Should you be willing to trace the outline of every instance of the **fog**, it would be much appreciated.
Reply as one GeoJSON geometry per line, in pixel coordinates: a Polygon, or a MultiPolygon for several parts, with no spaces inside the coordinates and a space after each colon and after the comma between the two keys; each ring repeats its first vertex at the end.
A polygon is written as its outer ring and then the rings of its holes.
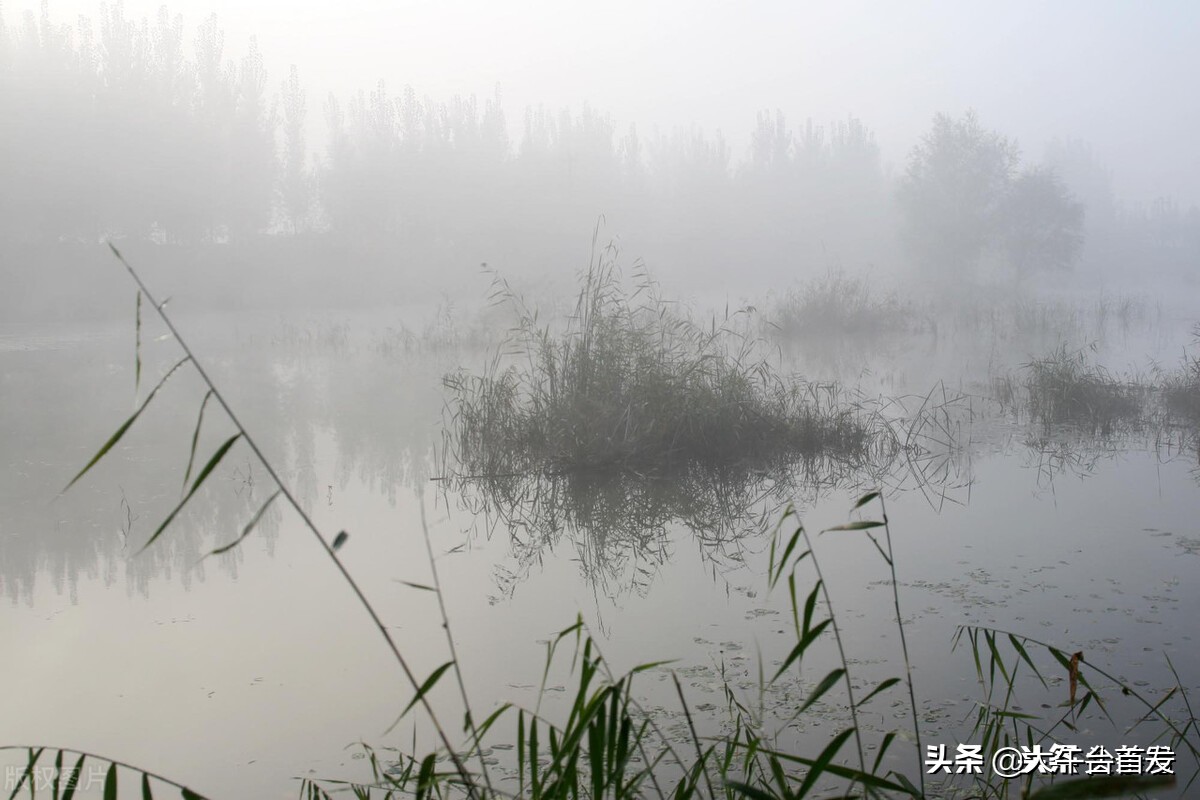
{"type": "MultiPolygon", "coordinates": [[[[0,6],[0,563],[1,629],[17,655],[0,669],[0,685],[15,697],[0,717],[0,767],[11,790],[30,741],[124,761],[215,796],[294,797],[299,778],[383,782],[353,743],[392,749],[381,761],[400,774],[408,749],[451,749],[421,709],[388,727],[438,665],[460,663],[461,696],[438,686],[433,718],[481,720],[503,700],[556,713],[577,676],[556,673],[538,689],[546,639],[578,617],[616,670],[678,657],[677,673],[650,669],[638,698],[686,748],[736,727],[782,750],[815,757],[835,728],[857,731],[835,763],[870,776],[921,780],[919,718],[930,743],[979,742],[976,711],[1003,727],[1043,708],[1055,740],[1087,746],[1172,742],[1184,777],[1200,773],[1197,719],[1182,699],[1200,680],[1194,629],[1200,544],[1200,160],[1194,153],[1200,122],[1200,6],[1192,2],[812,3],[295,2],[8,2],[0,6]],[[858,720],[854,692],[897,676],[888,712],[858,720]],[[788,547],[799,582],[780,580],[788,524],[842,530],[788,547]],[[1021,670],[1036,663],[1050,680],[980,669],[964,641],[1021,670]],[[814,705],[814,679],[841,664],[855,680],[814,705]],[[813,610],[845,622],[836,645],[809,629],[813,610]],[[1191,728],[1137,728],[1159,702],[1191,728]],[[1111,705],[1075,698],[1081,662],[1111,705]],[[863,757],[901,729],[892,754],[868,770],[863,757]],[[397,671],[388,636],[416,667],[397,671]],[[364,590],[348,592],[332,556],[364,590]],[[809,601],[801,631],[797,591],[809,601]]],[[[507,716],[465,767],[525,780],[507,716]]],[[[948,775],[924,796],[1018,796],[1019,783],[948,775]]],[[[737,773],[719,774],[776,797],[772,771],[737,773]]],[[[672,766],[636,779],[689,780],[672,766]]],[[[825,774],[818,789],[854,792],[825,774]]]]}
{"type": "MultiPolygon", "coordinates": [[[[428,4],[337,9],[311,2],[291,8],[284,19],[263,7],[54,4],[4,8],[3,237],[11,246],[36,247],[30,258],[55,260],[46,245],[116,240],[177,245],[229,244],[220,260],[255,261],[262,269],[238,271],[247,284],[285,259],[304,274],[321,272],[332,260],[379,281],[378,271],[404,275],[394,292],[437,292],[471,279],[471,269],[484,261],[511,276],[577,269],[596,223],[662,278],[722,290],[733,263],[746,289],[765,290],[788,278],[842,268],[892,276],[919,273],[928,254],[901,251],[905,228],[897,191],[936,115],[976,115],[981,132],[996,132],[1014,148],[1006,179],[1040,168],[1055,170],[1068,196],[1083,205],[1087,241],[1076,274],[1117,281],[1134,266],[1179,261],[1162,246],[1195,253],[1198,160],[1190,157],[1189,133],[1200,123],[1200,103],[1186,79],[1196,68],[1190,45],[1200,13],[1189,5],[1019,4],[970,9],[954,4],[895,7],[690,6],[684,11],[630,4],[570,12],[553,4],[510,7],[428,4]],[[296,235],[315,240],[289,254],[296,235]]],[[[18,283],[58,272],[22,269],[18,283]]],[[[165,265],[186,257],[174,251],[154,258],[165,265]]]]}
{"type": "MultiPolygon", "coordinates": [[[[271,5],[215,2],[167,6],[192,29],[214,12],[226,33],[227,55],[237,59],[255,36],[275,85],[297,64],[315,109],[330,92],[343,96],[385,81],[397,95],[406,85],[442,101],[457,95],[489,97],[499,83],[514,122],[529,105],[578,108],[584,101],[615,118],[619,131],[634,123],[645,132],[695,124],[710,132],[720,129],[742,155],[757,111],[779,108],[799,122],[808,117],[825,122],[856,113],[881,132],[885,159],[899,166],[935,112],[957,113],[972,106],[1036,155],[1054,137],[1085,137],[1117,174],[1117,192],[1143,203],[1164,194],[1195,203],[1196,168],[1177,157],[1188,148],[1187,131],[1197,123],[1196,99],[1183,79],[1195,70],[1191,42],[1197,30],[1197,11],[1187,2],[1164,2],[1144,9],[1121,3],[1014,3],[967,7],[952,3],[908,3],[901,7],[846,2],[833,7],[791,4],[689,4],[682,10],[663,4],[617,3],[569,9],[551,2],[505,4],[503,10],[486,3],[356,3],[347,8],[307,1],[290,4],[285,15],[271,5]]],[[[72,23],[80,14],[99,21],[98,3],[51,2],[51,16],[72,23]]],[[[161,3],[124,2],[127,17],[154,19],[161,3]]],[[[10,27],[39,3],[9,2],[5,7],[10,27]]]]}

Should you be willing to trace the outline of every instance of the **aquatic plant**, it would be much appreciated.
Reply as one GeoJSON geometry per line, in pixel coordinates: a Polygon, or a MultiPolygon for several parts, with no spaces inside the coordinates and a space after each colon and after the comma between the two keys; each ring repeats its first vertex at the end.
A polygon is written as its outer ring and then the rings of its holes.
{"type": "Polygon", "coordinates": [[[1121,294],[1104,294],[1096,301],[1095,308],[1096,327],[1099,333],[1103,333],[1113,321],[1121,332],[1127,332],[1135,326],[1150,322],[1161,323],[1163,312],[1161,304],[1151,305],[1151,300],[1145,296],[1121,294]]]}
{"type": "Polygon", "coordinates": [[[894,443],[885,425],[835,385],[783,379],[762,352],[761,343],[747,332],[742,311],[702,326],[657,296],[654,284],[642,272],[637,290],[630,296],[622,290],[617,274],[615,248],[609,246],[591,261],[583,276],[575,308],[561,333],[544,324],[501,284],[499,297],[518,309],[520,322],[480,375],[459,370],[444,379],[451,393],[449,423],[452,453],[467,475],[490,476],[530,470],[570,471],[665,470],[687,464],[764,466],[789,461],[834,456],[863,464],[894,443]]]}
{"type": "Polygon", "coordinates": [[[1084,350],[1070,351],[1065,344],[1048,355],[1032,360],[1024,366],[1030,416],[1045,426],[1066,423],[1085,424],[1101,430],[1112,428],[1118,421],[1135,419],[1142,413],[1143,401],[1147,393],[1146,388],[1134,381],[1117,379],[1102,367],[1089,363],[1084,350]]]}
{"type": "Polygon", "coordinates": [[[814,338],[823,342],[850,337],[873,337],[888,334],[912,332],[923,328],[923,320],[909,303],[901,301],[895,293],[876,293],[871,281],[864,277],[853,277],[839,271],[831,271],[821,278],[812,280],[788,291],[774,303],[769,312],[766,332],[773,337],[786,340],[814,338]]]}
{"type": "MultiPolygon", "coordinates": [[[[1164,396],[1169,410],[1184,417],[1192,422],[1200,422],[1200,356],[1185,353],[1179,368],[1164,375],[1162,379],[1164,396]]],[[[1193,329],[1193,344],[1200,344],[1200,324],[1193,329]]]]}
{"type": "MultiPolygon", "coordinates": [[[[976,676],[982,695],[976,710],[970,735],[987,753],[1014,746],[1040,746],[1048,750],[1057,740],[1085,728],[1095,736],[1093,723],[1105,724],[1127,744],[1131,733],[1151,722],[1158,724],[1157,732],[1142,734],[1152,747],[1163,741],[1176,757],[1187,754],[1193,765],[1200,764],[1200,728],[1185,687],[1169,657],[1165,657],[1175,684],[1164,690],[1154,690],[1116,676],[1110,670],[1089,660],[1084,651],[1075,652],[1017,633],[986,626],[960,625],[954,637],[954,648],[966,643],[974,662],[976,676]],[[1121,728],[1115,718],[1117,701],[1119,697],[1127,707],[1123,716],[1137,717],[1133,725],[1121,728]],[[1052,710],[1044,717],[1031,709],[1038,707],[1052,710]]],[[[1174,770],[1169,774],[1127,775],[1137,781],[1122,787],[1119,774],[1105,786],[1083,780],[1066,781],[1034,791],[1036,776],[1033,771],[999,787],[994,776],[975,776],[974,786],[962,787],[962,776],[946,777],[945,795],[1002,796],[1019,791],[1022,796],[1069,798],[1123,796],[1176,785],[1174,770]]],[[[1200,776],[1195,768],[1182,791],[1185,796],[1200,776]]]]}

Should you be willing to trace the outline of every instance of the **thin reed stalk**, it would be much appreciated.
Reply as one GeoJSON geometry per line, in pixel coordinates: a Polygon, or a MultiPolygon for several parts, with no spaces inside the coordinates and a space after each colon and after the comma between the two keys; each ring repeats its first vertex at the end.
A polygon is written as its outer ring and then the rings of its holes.
{"type": "Polygon", "coordinates": [[[109,248],[127,271],[181,348],[201,379],[266,471],[288,504],[292,507],[350,589],[380,634],[416,695],[414,701],[419,703],[426,712],[437,735],[452,761],[465,789],[470,797],[476,797],[475,782],[456,752],[426,694],[430,687],[428,679],[423,683],[419,680],[375,609],[336,553],[333,544],[324,537],[289,489],[227,401],[224,395],[196,357],[160,302],[156,299],[135,269],[127,261],[116,247],[110,243],[109,248]]]}

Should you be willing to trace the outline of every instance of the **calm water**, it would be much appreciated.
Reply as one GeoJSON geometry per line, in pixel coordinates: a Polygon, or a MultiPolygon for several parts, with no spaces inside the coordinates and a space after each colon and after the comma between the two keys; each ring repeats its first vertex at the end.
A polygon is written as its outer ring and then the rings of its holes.
{"type": "MultiPolygon", "coordinates": [[[[962,719],[981,696],[968,650],[950,650],[957,625],[988,624],[1075,651],[1149,691],[1172,685],[1166,655],[1189,687],[1200,683],[1195,615],[1200,606],[1200,467],[1186,431],[1141,428],[1098,437],[1070,431],[1045,432],[982,398],[992,379],[1057,345],[1097,343],[1096,358],[1113,369],[1175,363],[1187,341],[1188,317],[1164,312],[1130,326],[1100,321],[1089,311],[1016,333],[929,331],[887,345],[784,354],[789,369],[858,386],[867,399],[902,397],[905,408],[944,404],[944,413],[914,433],[913,461],[871,475],[841,474],[783,487],[768,477],[732,485],[679,486],[634,481],[604,486],[533,481],[521,503],[442,480],[443,374],[460,366],[477,369],[487,356],[476,342],[409,348],[399,326],[419,331],[431,312],[412,309],[389,315],[182,319],[181,327],[325,535],[348,531],[343,557],[422,676],[447,659],[434,595],[404,585],[431,581],[422,522],[425,518],[472,701],[481,710],[503,699],[533,705],[545,655],[541,642],[582,614],[616,669],[673,657],[702,725],[714,730],[722,718],[721,676],[753,698],[759,657],[776,664],[792,645],[786,596],[767,592],[765,573],[771,528],[788,498],[812,532],[843,522],[856,496],[883,477],[926,743],[969,741],[962,719]]],[[[299,777],[364,778],[354,742],[407,747],[414,736],[410,721],[383,735],[410,695],[386,648],[311,536],[281,504],[234,553],[201,558],[234,537],[272,490],[265,472],[239,444],[160,542],[135,554],[178,498],[203,388],[183,369],[166,385],[132,433],[69,494],[55,496],[134,406],[133,325],[63,328],[9,327],[0,330],[0,589],[8,600],[0,624],[10,654],[0,665],[5,696],[0,742],[88,749],[156,770],[215,797],[292,797],[299,777]]],[[[887,568],[865,536],[841,533],[820,537],[817,551],[862,685],[902,673],[887,568]]],[[[178,355],[156,326],[146,324],[141,397],[178,355]]],[[[898,693],[874,700],[863,723],[878,730],[907,727],[907,700],[898,693]]],[[[837,711],[823,708],[790,733],[804,747],[836,732],[837,711]]],[[[679,722],[671,681],[651,673],[642,684],[646,701],[679,722]]],[[[199,461],[231,431],[214,406],[208,409],[199,461]]],[[[815,663],[770,702],[784,708],[825,671],[815,663]]],[[[1085,724],[1073,742],[1121,744],[1122,732],[1085,724]]],[[[1031,710],[1066,699],[1061,675],[1047,696],[1031,691],[1017,699],[1031,710]]],[[[456,707],[448,689],[434,703],[456,707]]]]}

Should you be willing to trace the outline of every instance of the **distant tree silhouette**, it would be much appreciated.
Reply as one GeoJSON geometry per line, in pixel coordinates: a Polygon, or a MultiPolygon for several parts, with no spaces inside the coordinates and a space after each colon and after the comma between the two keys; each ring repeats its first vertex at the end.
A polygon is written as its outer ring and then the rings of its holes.
{"type": "MultiPolygon", "coordinates": [[[[902,235],[912,259],[930,275],[940,280],[956,281],[973,278],[985,253],[1007,265],[1018,282],[1034,273],[1069,268],[1079,259],[1085,240],[1085,209],[1053,167],[1031,167],[1018,172],[1019,158],[1016,143],[996,132],[983,129],[974,111],[969,111],[959,121],[943,114],[935,116],[932,128],[912,152],[906,174],[901,180],[898,193],[902,222],[902,235]]],[[[1051,152],[1079,163],[1078,151],[1060,146],[1051,152]]]]}
{"type": "Polygon", "coordinates": [[[104,235],[187,241],[249,235],[268,227],[274,168],[274,117],[265,90],[265,72],[255,44],[236,70],[223,56],[223,36],[213,16],[200,27],[191,59],[185,51],[182,18],[160,11],[154,22],[126,19],[121,4],[101,7],[97,30],[84,18],[74,27],[51,22],[46,4],[39,15],[26,13],[20,31],[0,30],[0,183],[6,188],[0,201],[0,236],[12,240],[40,241],[66,239],[93,241],[104,235]]]}
{"type": "Polygon", "coordinates": [[[307,117],[306,96],[301,85],[297,67],[292,64],[288,79],[281,86],[283,144],[277,183],[277,192],[281,214],[293,234],[307,230],[311,225],[314,199],[311,172],[309,168],[305,128],[307,117]]]}
{"type": "Polygon", "coordinates": [[[1079,257],[1084,240],[1084,206],[1071,196],[1064,183],[1052,169],[1034,168],[1024,172],[1014,180],[1007,194],[1002,215],[1001,245],[1019,281],[1034,272],[1066,269],[1072,266],[1079,257]]]}
{"type": "Polygon", "coordinates": [[[1001,228],[1007,193],[1017,168],[1018,154],[1016,144],[995,132],[983,129],[974,111],[968,111],[960,121],[941,113],[935,116],[932,128],[912,151],[906,173],[900,182],[899,195],[903,237],[912,259],[921,267],[939,279],[959,279],[973,277],[985,248],[996,243],[1001,228]]]}

